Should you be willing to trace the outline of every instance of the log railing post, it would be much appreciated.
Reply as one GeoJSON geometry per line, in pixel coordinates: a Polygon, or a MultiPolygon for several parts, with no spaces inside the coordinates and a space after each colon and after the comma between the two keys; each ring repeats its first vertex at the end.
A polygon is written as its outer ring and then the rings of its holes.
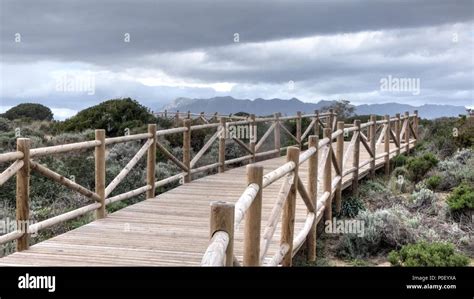
{"type": "Polygon", "coordinates": [[[417,138],[419,133],[418,128],[419,123],[418,110],[415,110],[414,113],[415,117],[414,115],[414,121],[413,128],[416,134],[416,136],[414,136],[415,140],[414,144],[415,146],[418,142],[417,138]]]}
{"type": "MultiPolygon", "coordinates": [[[[339,167],[340,172],[338,175],[341,177],[336,187],[335,194],[335,204],[336,212],[339,213],[341,209],[342,199],[342,175],[344,167],[343,165],[344,145],[344,134],[342,133],[337,137],[336,142],[336,160],[339,167]]],[[[337,124],[337,130],[344,130],[344,122],[342,121],[338,121],[337,124]]]]}
{"type": "Polygon", "coordinates": [[[318,136],[319,138],[319,111],[317,110],[314,111],[315,115],[314,131],[314,135],[318,136]]]}
{"type": "Polygon", "coordinates": [[[332,132],[331,128],[325,128],[323,133],[323,137],[331,139],[328,145],[328,153],[326,161],[321,161],[325,164],[323,176],[323,192],[329,192],[329,196],[327,200],[326,205],[324,212],[324,219],[325,221],[333,219],[332,218],[332,162],[331,158],[332,152],[332,140],[331,138],[332,132]]]}
{"type": "Polygon", "coordinates": [[[384,151],[386,155],[384,160],[385,164],[385,175],[387,179],[388,180],[390,176],[390,134],[391,126],[390,117],[389,115],[385,115],[384,119],[386,120],[386,128],[384,138],[384,151]]]}
{"type": "Polygon", "coordinates": [[[24,233],[21,237],[17,239],[16,246],[17,251],[22,251],[29,248],[29,236],[28,232],[29,218],[29,192],[30,170],[30,162],[29,164],[30,156],[30,139],[26,138],[17,138],[17,150],[23,153],[22,161],[25,163],[23,165],[16,174],[16,213],[17,229],[24,233]]]}
{"type": "Polygon", "coordinates": [[[156,132],[156,128],[157,128],[156,124],[148,124],[148,133],[152,135],[151,140],[152,138],[153,142],[148,149],[147,154],[147,167],[146,171],[147,185],[152,188],[146,192],[146,198],[155,198],[155,178],[156,156],[156,138],[157,140],[156,132]]]}
{"type": "Polygon", "coordinates": [[[189,183],[191,180],[191,169],[190,165],[191,157],[191,121],[190,119],[186,119],[182,121],[184,126],[187,130],[183,132],[183,163],[187,168],[188,170],[184,177],[184,183],[189,183]]]}
{"type": "Polygon", "coordinates": [[[302,115],[301,111],[299,111],[297,112],[296,125],[296,137],[298,144],[298,146],[301,150],[302,146],[302,142],[301,138],[302,132],[302,119],[301,115],[302,115]]]}
{"type": "Polygon", "coordinates": [[[376,116],[371,114],[370,119],[370,127],[369,125],[371,138],[370,141],[370,148],[372,152],[373,156],[370,158],[372,159],[370,165],[370,178],[374,178],[375,176],[375,167],[376,163],[375,159],[376,155],[376,140],[377,142],[376,133],[376,116]]]}
{"type": "Polygon", "coordinates": [[[175,120],[175,125],[178,126],[179,126],[180,122],[179,110],[176,111],[175,120]]]}
{"type": "Polygon", "coordinates": [[[250,115],[249,132],[249,136],[250,138],[249,143],[249,147],[252,152],[252,157],[251,162],[254,163],[256,162],[256,157],[255,159],[256,150],[255,152],[257,134],[255,118],[256,118],[254,113],[250,115]],[[255,134],[255,136],[251,136],[254,134],[255,134]]]}
{"type": "Polygon", "coordinates": [[[360,120],[354,120],[354,126],[358,129],[353,133],[358,135],[356,135],[355,139],[356,138],[353,149],[353,167],[355,167],[355,169],[353,173],[352,186],[352,192],[355,197],[358,197],[359,191],[358,193],[359,177],[359,168],[360,152],[361,124],[360,120]]]}
{"type": "Polygon", "coordinates": [[[210,229],[210,240],[217,231],[222,231],[226,232],[229,236],[229,242],[226,251],[226,257],[225,266],[233,266],[233,254],[234,232],[234,204],[219,201],[211,203],[210,229]]]}
{"type": "Polygon", "coordinates": [[[405,116],[405,120],[407,123],[405,129],[405,143],[406,153],[408,156],[409,152],[409,149],[410,133],[409,121],[410,122],[409,116],[409,112],[407,111],[404,116],[405,116]]]}
{"type": "Polygon", "coordinates": [[[334,116],[334,109],[330,108],[332,109],[329,109],[329,116],[328,120],[329,124],[325,127],[330,128],[331,128],[331,132],[334,130],[333,126],[335,114],[334,116]]]}
{"type": "Polygon", "coordinates": [[[397,140],[398,145],[396,153],[398,155],[400,155],[401,147],[401,140],[400,136],[401,132],[401,120],[400,113],[397,113],[396,116],[397,120],[395,122],[395,136],[397,140]]]}
{"type": "Polygon", "coordinates": [[[274,149],[276,150],[275,157],[280,157],[280,150],[281,146],[280,137],[280,123],[279,116],[280,118],[280,113],[275,113],[274,116],[275,120],[274,137],[274,149]]]}
{"type": "Polygon", "coordinates": [[[219,131],[220,129],[221,131],[219,138],[219,152],[218,163],[219,161],[218,172],[222,174],[225,170],[225,145],[227,133],[226,123],[226,119],[225,117],[221,117],[219,121],[220,121],[219,131]]]}
{"type": "Polygon", "coordinates": [[[295,210],[296,206],[297,186],[298,182],[298,170],[300,149],[297,147],[291,146],[293,147],[288,147],[287,154],[287,162],[291,161],[295,163],[294,176],[294,180],[289,192],[283,208],[282,219],[281,244],[288,244],[289,248],[288,252],[284,256],[281,264],[288,267],[292,266],[293,237],[294,237],[295,210]]]}
{"type": "Polygon", "coordinates": [[[101,129],[97,129],[95,132],[95,140],[100,141],[100,145],[95,146],[95,192],[99,195],[99,200],[98,202],[102,205],[96,211],[96,219],[101,219],[106,217],[105,196],[106,178],[105,155],[105,130],[101,129]]]}
{"type": "Polygon", "coordinates": [[[191,119],[191,111],[188,110],[187,113],[187,117],[185,118],[190,119],[191,119]]]}
{"type": "Polygon", "coordinates": [[[260,258],[260,239],[261,225],[262,203],[262,194],[263,166],[254,164],[252,164],[247,166],[247,181],[248,185],[252,184],[256,184],[259,186],[259,190],[255,198],[246,213],[245,217],[244,240],[244,247],[243,266],[259,266],[260,258]]]}
{"type": "Polygon", "coordinates": [[[167,116],[167,111],[165,108],[164,113],[164,117],[166,120],[167,116]]]}
{"type": "MultiPolygon", "coordinates": [[[[316,148],[316,152],[309,158],[308,163],[308,192],[316,212],[318,209],[317,205],[318,183],[318,151],[319,137],[316,135],[311,135],[308,139],[308,149],[312,148],[312,147],[316,148]]],[[[307,249],[307,261],[316,261],[316,219],[313,223],[311,230],[310,230],[306,239],[307,249]]]]}

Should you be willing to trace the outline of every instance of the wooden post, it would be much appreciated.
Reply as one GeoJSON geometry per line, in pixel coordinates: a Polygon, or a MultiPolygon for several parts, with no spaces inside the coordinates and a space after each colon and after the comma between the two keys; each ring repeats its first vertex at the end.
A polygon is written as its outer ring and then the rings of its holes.
{"type": "Polygon", "coordinates": [[[409,116],[409,111],[405,112],[405,120],[407,123],[405,130],[405,141],[406,153],[408,156],[409,152],[409,145],[410,137],[409,116]]]}
{"type": "Polygon", "coordinates": [[[153,142],[150,146],[147,152],[147,175],[146,173],[147,181],[147,185],[151,187],[151,189],[146,192],[146,198],[154,198],[155,196],[155,178],[156,156],[156,124],[149,124],[148,127],[148,133],[152,134],[152,138],[153,142]]]}
{"type": "Polygon", "coordinates": [[[414,145],[416,145],[418,140],[416,139],[419,133],[418,128],[419,123],[418,110],[414,110],[414,115],[415,113],[414,120],[413,128],[416,134],[416,136],[414,136],[415,140],[414,145]]]}
{"type": "Polygon", "coordinates": [[[302,132],[302,120],[301,115],[302,115],[301,111],[299,111],[297,112],[296,125],[296,137],[298,144],[298,146],[301,150],[302,146],[302,142],[301,138],[302,132]]]}
{"type": "Polygon", "coordinates": [[[96,211],[96,219],[101,219],[106,217],[105,196],[106,178],[105,155],[105,130],[101,129],[97,129],[95,132],[95,140],[101,142],[100,145],[95,147],[95,191],[99,196],[99,200],[98,202],[102,205],[96,211]]]}
{"type": "Polygon", "coordinates": [[[179,110],[177,110],[176,113],[175,118],[175,122],[176,126],[179,126],[180,122],[179,110]]]}
{"type": "Polygon", "coordinates": [[[314,126],[314,135],[318,136],[319,139],[319,125],[320,127],[319,120],[319,112],[320,111],[316,110],[314,112],[316,116],[315,117],[315,121],[316,119],[314,126]]]}
{"type": "MultiPolygon", "coordinates": [[[[318,151],[319,137],[316,135],[311,135],[308,139],[308,149],[315,147],[317,151],[308,159],[308,192],[313,204],[315,208],[315,215],[318,209],[317,204],[318,182],[318,151]]],[[[306,239],[307,249],[307,261],[316,261],[316,232],[317,232],[316,228],[317,224],[315,220],[310,230],[306,239]]]]}
{"type": "Polygon", "coordinates": [[[261,219],[262,207],[262,190],[263,170],[263,166],[252,164],[247,166],[247,184],[256,184],[259,186],[259,190],[255,198],[246,213],[245,217],[244,240],[244,245],[243,266],[259,266],[260,248],[261,219]]]}
{"type": "Polygon", "coordinates": [[[370,116],[370,121],[371,123],[369,127],[370,129],[370,137],[371,135],[370,144],[370,148],[373,154],[373,156],[370,165],[370,178],[374,178],[375,176],[375,167],[376,163],[375,159],[376,153],[376,140],[377,142],[376,133],[376,118],[375,114],[370,116]]]}
{"type": "Polygon", "coordinates": [[[334,109],[330,108],[332,109],[329,109],[329,114],[330,112],[328,123],[329,121],[329,125],[325,126],[328,128],[331,128],[331,132],[335,129],[333,128],[334,118],[334,109]]]}
{"type": "Polygon", "coordinates": [[[189,183],[191,180],[191,168],[190,164],[191,158],[191,120],[186,118],[183,122],[184,127],[188,129],[187,130],[183,132],[183,164],[188,168],[188,172],[187,173],[184,177],[184,183],[189,183]]]}
{"type": "Polygon", "coordinates": [[[219,130],[223,130],[220,135],[219,138],[219,158],[218,156],[219,163],[218,172],[222,174],[225,170],[225,151],[226,131],[227,130],[226,125],[226,119],[225,117],[221,117],[219,121],[220,121],[220,123],[219,130]]]}
{"type": "Polygon", "coordinates": [[[384,162],[385,162],[385,175],[387,180],[389,179],[390,175],[390,132],[391,128],[390,117],[389,115],[385,115],[384,119],[387,121],[386,126],[387,126],[385,131],[384,140],[384,151],[386,154],[384,162]]]}
{"type": "Polygon", "coordinates": [[[353,134],[357,134],[353,150],[353,167],[355,167],[355,171],[353,172],[352,187],[352,192],[355,197],[357,197],[359,193],[358,189],[359,173],[360,148],[361,128],[361,124],[360,120],[354,120],[354,126],[358,129],[353,134]]]}
{"type": "Polygon", "coordinates": [[[17,239],[16,246],[17,251],[22,251],[29,248],[29,236],[28,232],[29,220],[29,192],[30,170],[30,139],[26,138],[17,138],[17,151],[23,152],[23,156],[22,160],[24,164],[18,171],[16,175],[16,213],[17,229],[24,233],[21,237],[17,239]]]}
{"type": "Polygon", "coordinates": [[[401,132],[401,120],[400,113],[397,113],[396,116],[397,120],[395,122],[395,135],[397,140],[398,146],[396,153],[398,155],[400,155],[401,145],[401,140],[400,136],[401,132]]]}
{"type": "Polygon", "coordinates": [[[167,118],[167,111],[165,108],[164,113],[164,118],[167,118]]]}
{"type": "Polygon", "coordinates": [[[234,204],[219,201],[211,203],[210,229],[210,238],[212,238],[215,233],[219,231],[225,231],[229,236],[229,241],[226,252],[226,257],[225,266],[233,266],[233,254],[234,232],[234,204]]]}
{"type": "Polygon", "coordinates": [[[256,140],[257,136],[250,136],[254,133],[257,134],[255,118],[255,114],[251,114],[250,116],[249,131],[250,137],[252,137],[256,138],[252,140],[253,139],[249,140],[249,148],[250,148],[252,152],[252,156],[251,163],[255,163],[256,161],[256,159],[255,154],[256,154],[255,150],[256,144],[256,140]]]}
{"type": "Polygon", "coordinates": [[[298,169],[300,149],[297,147],[291,146],[293,147],[288,147],[287,154],[287,161],[292,161],[295,163],[294,176],[294,180],[289,192],[288,196],[283,208],[282,218],[281,245],[285,244],[289,244],[289,250],[284,256],[281,264],[288,267],[292,266],[292,262],[293,240],[294,234],[295,212],[297,191],[298,175],[298,169]]]}
{"type": "Polygon", "coordinates": [[[329,144],[327,145],[329,150],[328,155],[326,161],[321,161],[325,164],[323,178],[323,192],[329,192],[329,196],[327,202],[324,212],[324,219],[325,221],[333,219],[332,218],[332,162],[331,158],[332,152],[332,140],[331,138],[332,132],[331,128],[325,128],[323,132],[323,138],[329,138],[330,140],[329,144]]]}
{"type": "MultiPolygon", "coordinates": [[[[337,175],[341,176],[341,177],[336,187],[335,194],[336,212],[339,213],[341,209],[342,199],[342,175],[344,167],[343,165],[344,143],[344,134],[342,133],[337,137],[336,142],[336,160],[338,165],[340,169],[340,173],[337,175]]],[[[337,124],[337,130],[344,130],[344,122],[342,121],[338,121],[337,124]]]]}
{"type": "Polygon", "coordinates": [[[279,116],[280,118],[280,113],[275,113],[274,116],[276,125],[274,129],[274,149],[277,150],[279,150],[275,153],[275,157],[280,157],[280,150],[281,146],[280,137],[280,123],[279,116]]]}

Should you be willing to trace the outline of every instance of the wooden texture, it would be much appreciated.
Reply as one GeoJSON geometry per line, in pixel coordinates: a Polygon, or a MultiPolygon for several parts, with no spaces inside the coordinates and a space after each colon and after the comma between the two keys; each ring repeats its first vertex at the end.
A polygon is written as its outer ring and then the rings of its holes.
{"type": "Polygon", "coordinates": [[[106,216],[105,201],[106,172],[105,159],[105,130],[99,129],[95,131],[95,140],[101,143],[95,147],[95,155],[94,153],[95,161],[95,193],[99,196],[99,200],[97,202],[102,205],[96,211],[96,219],[101,219],[106,216]]]}
{"type": "Polygon", "coordinates": [[[256,184],[259,189],[254,199],[248,209],[244,218],[245,219],[244,238],[244,249],[243,266],[258,266],[260,261],[260,245],[262,204],[262,187],[263,167],[255,164],[247,165],[247,182],[249,185],[256,184]]]}
{"type": "Polygon", "coordinates": [[[16,180],[16,215],[17,225],[22,227],[17,227],[23,234],[17,241],[17,245],[16,247],[17,251],[22,251],[29,248],[29,235],[27,235],[29,219],[29,194],[30,172],[29,160],[30,158],[30,139],[26,138],[17,138],[17,151],[22,152],[23,154],[23,166],[17,171],[16,180]]]}
{"type": "MultiPolygon", "coordinates": [[[[22,265],[39,266],[199,266],[209,243],[209,206],[211,202],[220,200],[235,204],[247,186],[245,167],[239,167],[217,174],[197,179],[188,184],[182,185],[167,192],[109,214],[106,218],[97,220],[68,232],[31,246],[28,250],[17,252],[0,259],[0,265],[18,266],[22,265]]],[[[264,189],[262,201],[262,217],[264,222],[270,217],[281,187],[282,178],[264,189]]],[[[272,240],[268,243],[268,251],[261,264],[270,265],[273,257],[277,260],[288,251],[281,251],[281,222],[277,222],[272,240]]],[[[295,210],[295,232],[299,233],[304,229],[308,214],[307,206],[297,194],[295,210]]],[[[236,229],[234,236],[234,253],[238,260],[242,263],[244,234],[243,229],[236,229]]],[[[286,163],[286,157],[280,157],[259,162],[265,168],[265,175],[286,163]]],[[[316,219],[319,220],[325,209],[324,204],[327,197],[322,197],[325,190],[319,188],[316,219]]],[[[308,178],[308,163],[311,159],[300,165],[299,176],[307,187],[308,178]]],[[[362,146],[359,151],[361,164],[370,157],[362,146]]],[[[351,185],[352,175],[346,175],[342,182],[343,189],[351,185]]],[[[359,170],[359,179],[367,175],[369,166],[366,165],[359,170]]],[[[385,161],[381,159],[376,162],[376,168],[383,167],[385,161]]],[[[351,157],[344,168],[352,168],[353,163],[351,157]]],[[[320,163],[323,150],[318,152],[320,163]]],[[[390,143],[391,150],[395,149],[395,144],[390,143]]],[[[262,226],[262,234],[266,227],[262,226]]],[[[349,146],[347,141],[345,147],[349,146]]]]}
{"type": "Polygon", "coordinates": [[[154,185],[156,178],[155,179],[156,155],[156,128],[157,128],[156,124],[148,124],[148,132],[152,137],[149,139],[152,140],[151,144],[147,152],[147,160],[146,179],[147,183],[151,188],[146,193],[146,198],[151,198],[155,197],[155,185],[154,185]]]}

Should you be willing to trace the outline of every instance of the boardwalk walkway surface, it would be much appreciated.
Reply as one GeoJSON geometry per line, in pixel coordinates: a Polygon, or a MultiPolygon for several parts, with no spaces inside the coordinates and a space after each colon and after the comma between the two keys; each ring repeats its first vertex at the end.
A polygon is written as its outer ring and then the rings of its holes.
{"type": "MultiPolygon", "coordinates": [[[[198,266],[209,243],[209,224],[210,202],[218,201],[236,202],[246,187],[246,167],[239,167],[217,174],[201,178],[180,186],[158,196],[127,207],[86,225],[32,246],[28,249],[21,252],[17,252],[0,259],[0,265],[13,266],[27,265],[32,266],[198,266]]],[[[263,192],[262,221],[268,218],[276,199],[280,184],[269,185],[263,192]]],[[[295,231],[299,231],[303,225],[307,215],[307,208],[298,195],[296,208],[295,231]]],[[[238,260],[242,261],[243,249],[243,224],[235,230],[234,253],[238,260]]],[[[257,162],[264,167],[264,174],[286,163],[285,156],[257,162]]],[[[278,250],[281,230],[280,221],[267,255],[272,256],[278,250]]],[[[308,161],[300,166],[299,175],[306,185],[308,161]]],[[[369,159],[369,153],[361,146],[360,153],[360,162],[369,159]]],[[[352,175],[348,175],[343,178],[343,188],[350,186],[352,175]]],[[[360,179],[369,171],[369,165],[365,165],[359,172],[360,179]]],[[[376,160],[376,168],[384,166],[383,159],[376,160]]],[[[344,165],[344,169],[350,168],[352,161],[344,165]]],[[[376,152],[384,153],[381,146],[376,152]]],[[[391,142],[391,149],[396,146],[391,142]]],[[[406,150],[402,147],[401,152],[406,150]]]]}

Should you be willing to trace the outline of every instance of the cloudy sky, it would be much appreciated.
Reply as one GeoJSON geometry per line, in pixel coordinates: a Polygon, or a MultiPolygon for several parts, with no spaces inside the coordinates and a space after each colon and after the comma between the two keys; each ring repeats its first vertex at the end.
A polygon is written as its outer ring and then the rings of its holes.
{"type": "Polygon", "coordinates": [[[169,0],[101,0],[0,0],[0,85],[0,112],[22,102],[38,102],[52,107],[56,119],[72,116],[78,110],[111,98],[131,97],[156,111],[177,97],[203,98],[230,95],[237,98],[295,98],[308,102],[327,100],[346,99],[355,104],[393,102],[416,105],[433,104],[474,105],[474,1],[415,1],[355,1],[241,0],[235,1],[169,0]],[[396,80],[411,84],[396,87],[396,80]]]}

